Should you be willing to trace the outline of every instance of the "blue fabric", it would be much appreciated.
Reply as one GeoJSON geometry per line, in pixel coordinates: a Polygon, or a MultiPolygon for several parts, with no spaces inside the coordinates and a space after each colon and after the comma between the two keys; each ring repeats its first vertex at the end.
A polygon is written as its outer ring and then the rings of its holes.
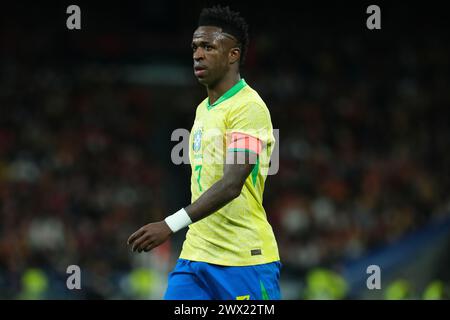
{"type": "Polygon", "coordinates": [[[279,281],[281,265],[279,261],[266,264],[247,266],[223,266],[200,262],[192,261],[179,258],[173,272],[169,273],[168,284],[164,299],[169,300],[234,300],[238,299],[264,300],[264,299],[277,300],[281,299],[279,281]]]}

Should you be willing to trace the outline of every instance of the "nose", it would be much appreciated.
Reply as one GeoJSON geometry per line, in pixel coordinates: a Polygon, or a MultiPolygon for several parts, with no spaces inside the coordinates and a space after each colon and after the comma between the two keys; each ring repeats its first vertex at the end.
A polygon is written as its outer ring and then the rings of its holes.
{"type": "Polygon", "coordinates": [[[196,49],[193,54],[193,58],[195,61],[199,61],[203,59],[204,59],[204,50],[200,47],[196,48],[196,49]]]}

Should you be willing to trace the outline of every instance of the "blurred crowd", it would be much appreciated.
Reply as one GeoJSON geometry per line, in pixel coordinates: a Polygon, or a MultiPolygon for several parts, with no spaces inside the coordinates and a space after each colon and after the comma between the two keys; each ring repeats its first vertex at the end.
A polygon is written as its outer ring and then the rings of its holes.
{"type": "Polygon", "coordinates": [[[8,65],[15,69],[2,80],[2,98],[0,138],[0,195],[1,209],[0,264],[5,274],[13,274],[33,265],[51,268],[64,272],[67,265],[76,264],[100,274],[129,268],[130,264],[126,246],[126,238],[143,222],[161,218],[167,212],[165,202],[169,174],[158,162],[158,140],[167,140],[156,134],[158,118],[148,98],[150,90],[113,85],[96,81],[93,75],[71,76],[64,72],[50,69],[32,70],[20,65],[8,65]]]}
{"type": "MultiPolygon", "coordinates": [[[[264,204],[278,240],[285,272],[301,277],[314,266],[328,267],[345,258],[360,256],[378,246],[390,243],[423,226],[436,217],[450,213],[450,147],[449,107],[450,103],[450,47],[438,33],[411,36],[405,33],[400,40],[391,37],[367,39],[365,34],[336,34],[319,29],[302,31],[295,43],[269,29],[254,34],[243,76],[261,95],[270,109],[274,128],[279,129],[280,169],[276,175],[267,177],[264,204]]],[[[195,107],[205,94],[204,89],[194,82],[183,86],[134,83],[124,78],[120,63],[103,65],[98,57],[93,61],[80,60],[65,65],[63,52],[46,53],[48,59],[43,63],[34,58],[15,56],[16,43],[9,42],[14,32],[3,31],[6,52],[0,63],[0,298],[27,297],[24,288],[32,292],[50,286],[50,297],[66,297],[67,265],[79,264],[90,284],[79,298],[140,298],[139,280],[166,276],[178,254],[182,240],[181,236],[156,251],[150,260],[131,254],[126,245],[127,237],[143,224],[163,218],[188,202],[190,167],[171,164],[170,153],[175,143],[170,140],[171,132],[178,128],[191,128],[195,107]],[[155,275],[142,272],[148,266],[161,272],[155,275]],[[134,283],[136,290],[125,290],[134,283]]],[[[187,51],[176,51],[189,64],[190,52],[187,39],[187,51]]],[[[46,49],[22,44],[21,48],[32,52],[46,49]]],[[[113,44],[106,49],[120,52],[119,40],[113,44]]]]}
{"type": "Polygon", "coordinates": [[[280,128],[280,174],[268,180],[265,198],[284,256],[284,262],[305,269],[318,264],[330,264],[338,258],[358,256],[370,249],[397,240],[403,235],[424,225],[436,216],[448,214],[450,203],[450,178],[449,161],[450,127],[448,126],[450,97],[447,89],[450,84],[449,47],[437,37],[422,38],[396,43],[388,43],[383,53],[372,51],[370,44],[361,39],[350,38],[337,40],[332,51],[300,49],[296,64],[280,66],[278,77],[264,76],[263,70],[256,78],[263,92],[268,95],[275,124],[280,128]]]}

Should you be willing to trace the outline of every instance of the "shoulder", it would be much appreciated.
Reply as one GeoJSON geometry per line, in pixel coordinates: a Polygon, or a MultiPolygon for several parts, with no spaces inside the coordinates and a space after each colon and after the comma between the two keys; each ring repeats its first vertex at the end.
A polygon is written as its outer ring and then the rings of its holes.
{"type": "Polygon", "coordinates": [[[198,114],[201,110],[206,109],[207,99],[208,99],[207,97],[204,99],[197,105],[196,110],[196,114],[198,114]]]}
{"type": "Polygon", "coordinates": [[[238,99],[230,105],[230,107],[227,118],[227,125],[230,127],[243,127],[255,129],[255,128],[272,127],[272,123],[270,113],[264,101],[255,90],[250,87],[246,86],[238,94],[238,99]]]}
{"type": "Polygon", "coordinates": [[[206,105],[208,97],[206,97],[198,104],[197,109],[201,108],[201,107],[206,105]]]}
{"type": "Polygon", "coordinates": [[[238,94],[236,104],[234,104],[234,109],[238,111],[245,112],[254,112],[261,113],[269,115],[269,110],[265,102],[258,93],[258,92],[248,85],[246,85],[238,94]]]}

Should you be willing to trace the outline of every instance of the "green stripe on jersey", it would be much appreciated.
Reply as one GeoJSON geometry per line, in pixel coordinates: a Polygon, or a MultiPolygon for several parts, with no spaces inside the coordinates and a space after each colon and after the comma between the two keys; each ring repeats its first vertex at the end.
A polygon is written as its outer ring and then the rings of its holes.
{"type": "Polygon", "coordinates": [[[206,104],[208,110],[210,110],[217,105],[226,100],[230,98],[240,91],[241,89],[247,85],[244,79],[242,79],[238,82],[226,92],[215,102],[211,105],[209,102],[209,98],[207,99],[206,104]]]}

